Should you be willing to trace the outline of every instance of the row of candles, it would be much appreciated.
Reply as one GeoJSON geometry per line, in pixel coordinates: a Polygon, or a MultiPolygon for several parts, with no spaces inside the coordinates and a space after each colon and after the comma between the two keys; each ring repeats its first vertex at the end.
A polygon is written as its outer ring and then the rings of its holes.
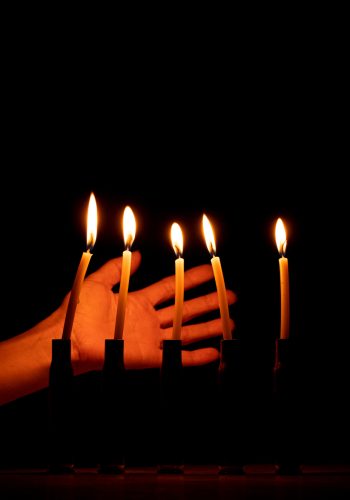
{"type": "MultiPolygon", "coordinates": [[[[62,338],[70,340],[76,308],[78,304],[81,287],[92,255],[92,250],[96,240],[97,230],[97,205],[95,195],[91,193],[88,209],[87,224],[87,251],[83,252],[73,285],[66,314],[62,338]]],[[[124,211],[123,226],[125,248],[122,258],[122,266],[114,338],[122,339],[123,335],[125,315],[130,276],[132,254],[131,249],[136,233],[136,221],[131,208],[127,206],[124,211]]],[[[216,254],[216,246],[213,228],[207,216],[203,215],[202,223],[206,244],[211,257],[211,262],[218,295],[220,314],[222,323],[223,339],[228,340],[232,339],[226,290],[220,258],[216,254]]],[[[184,297],[184,279],[183,236],[179,224],[173,223],[171,229],[171,241],[176,256],[175,265],[175,302],[172,339],[181,340],[182,317],[184,297]]],[[[290,321],[288,260],[285,256],[287,243],[285,227],[280,217],[277,221],[275,231],[276,243],[280,256],[279,262],[280,276],[281,311],[280,338],[286,340],[289,336],[289,327],[290,321]]]]}

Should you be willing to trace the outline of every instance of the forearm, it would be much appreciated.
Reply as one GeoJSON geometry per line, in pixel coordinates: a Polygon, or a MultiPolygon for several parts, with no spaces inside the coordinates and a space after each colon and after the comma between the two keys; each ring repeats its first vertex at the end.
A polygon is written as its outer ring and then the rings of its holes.
{"type": "Polygon", "coordinates": [[[63,320],[60,313],[56,312],[30,330],[13,338],[0,343],[0,404],[6,403],[36,391],[44,388],[48,386],[49,376],[49,370],[51,359],[51,339],[55,338],[59,338],[62,333],[63,320]]]}

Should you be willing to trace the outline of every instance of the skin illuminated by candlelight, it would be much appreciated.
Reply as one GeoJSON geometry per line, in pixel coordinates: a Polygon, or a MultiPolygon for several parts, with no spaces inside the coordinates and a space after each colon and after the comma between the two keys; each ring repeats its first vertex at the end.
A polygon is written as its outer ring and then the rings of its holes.
{"type": "Polygon", "coordinates": [[[222,326],[223,336],[224,340],[232,340],[231,323],[229,313],[226,290],[220,258],[215,255],[216,251],[216,247],[214,233],[208,218],[204,213],[202,221],[204,234],[207,247],[209,252],[212,256],[211,262],[217,289],[222,326]]]}
{"type": "Polygon", "coordinates": [[[183,238],[181,229],[178,223],[173,223],[171,229],[171,238],[173,247],[177,258],[175,261],[175,308],[173,326],[173,331],[172,340],[181,340],[182,317],[183,313],[184,291],[184,260],[181,256],[183,252],[183,238]]]}
{"type": "Polygon", "coordinates": [[[130,249],[135,237],[136,231],[136,223],[134,215],[130,207],[127,206],[124,211],[123,222],[124,240],[126,249],[123,253],[121,279],[119,292],[119,296],[116,321],[115,330],[115,339],[123,339],[123,334],[126,308],[129,284],[130,276],[132,254],[130,249]]]}
{"type": "MultiPolygon", "coordinates": [[[[113,288],[121,279],[122,257],[111,260],[84,280],[81,291],[79,307],[77,308],[72,339],[72,361],[75,376],[93,370],[102,370],[104,359],[106,338],[113,339],[117,306],[120,296],[113,292],[113,288]]],[[[47,318],[36,325],[28,331],[0,343],[0,405],[48,386],[52,339],[61,337],[69,297],[69,293],[60,307],[47,318]]],[[[128,294],[128,303],[123,337],[125,341],[125,365],[127,369],[159,368],[162,360],[162,341],[171,339],[173,331],[174,305],[162,306],[175,297],[175,281],[172,275],[143,288],[128,294]]],[[[203,318],[194,324],[187,323],[219,308],[218,293],[214,292],[207,295],[201,295],[185,301],[183,310],[182,343],[188,345],[222,335],[222,327],[220,318],[207,321],[203,318]]],[[[214,347],[198,347],[194,349],[182,351],[182,361],[185,366],[194,366],[216,361],[220,355],[214,347]]],[[[202,265],[186,271],[184,277],[185,290],[193,289],[214,278],[211,265],[202,265]]],[[[140,265],[141,255],[137,252],[132,252],[131,273],[135,272],[140,265]]],[[[232,291],[227,291],[228,304],[232,304],[237,299],[232,291]]],[[[233,330],[233,321],[229,325],[233,330]]]]}
{"type": "Polygon", "coordinates": [[[288,260],[285,256],[287,242],[286,233],[282,219],[280,217],[277,221],[275,230],[276,244],[279,252],[281,256],[279,260],[280,278],[281,311],[280,336],[281,339],[289,339],[290,321],[290,309],[289,286],[289,279],[288,260]]]}
{"type": "Polygon", "coordinates": [[[70,339],[76,310],[79,300],[80,292],[88,266],[92,256],[90,251],[93,247],[96,239],[97,229],[97,206],[95,197],[93,193],[91,193],[88,210],[87,223],[87,251],[83,252],[81,260],[76,274],[71,293],[67,309],[62,337],[64,339],[70,339]]]}

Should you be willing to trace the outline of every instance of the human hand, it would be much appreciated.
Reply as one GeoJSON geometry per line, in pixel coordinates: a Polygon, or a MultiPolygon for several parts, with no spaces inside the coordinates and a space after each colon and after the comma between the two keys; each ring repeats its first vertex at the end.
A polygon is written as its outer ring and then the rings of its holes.
{"type": "MultiPolygon", "coordinates": [[[[104,356],[105,338],[113,338],[114,332],[118,299],[118,294],[113,293],[112,287],[120,281],[121,258],[111,260],[86,279],[82,288],[73,326],[72,339],[72,356],[75,372],[79,373],[102,368],[104,356]]],[[[173,298],[175,281],[174,276],[170,276],[141,290],[129,293],[127,303],[124,331],[125,368],[138,369],[159,367],[162,359],[161,340],[170,339],[172,334],[173,306],[156,309],[156,307],[173,298]]],[[[182,337],[183,344],[188,344],[220,335],[222,331],[220,318],[192,325],[186,325],[187,321],[219,308],[217,292],[188,300],[184,302],[182,337]]],[[[200,365],[214,361],[219,357],[215,348],[202,348],[197,350],[181,352],[184,366],[200,365]]],[[[193,288],[213,278],[211,265],[202,265],[185,272],[185,289],[193,288]]],[[[136,272],[141,260],[140,252],[133,252],[131,272],[136,272]]],[[[59,310],[64,318],[68,302],[68,294],[59,310]]],[[[235,300],[234,292],[227,291],[228,301],[231,305],[235,300]]]]}

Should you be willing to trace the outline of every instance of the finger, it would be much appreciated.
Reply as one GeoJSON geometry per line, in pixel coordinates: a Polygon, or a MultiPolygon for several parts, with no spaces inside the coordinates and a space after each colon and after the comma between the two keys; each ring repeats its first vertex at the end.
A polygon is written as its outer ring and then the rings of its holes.
{"type": "MultiPolygon", "coordinates": [[[[217,291],[212,293],[184,302],[183,315],[183,321],[184,323],[196,317],[219,308],[218,297],[217,291]]],[[[158,310],[157,312],[161,327],[166,327],[172,325],[174,314],[174,305],[158,310]]],[[[227,290],[227,294],[228,304],[233,304],[236,300],[236,295],[231,291],[227,290]]]]}
{"type": "MultiPolygon", "coordinates": [[[[174,297],[175,285],[175,278],[174,275],[163,279],[158,282],[146,287],[143,291],[152,304],[155,305],[159,304],[174,297]]],[[[186,290],[195,287],[212,279],[213,277],[212,267],[209,265],[200,265],[185,272],[185,276],[184,285],[186,290]]]]}
{"type": "MultiPolygon", "coordinates": [[[[202,323],[191,325],[183,326],[181,333],[181,337],[183,345],[189,344],[203,340],[215,337],[222,335],[222,323],[220,318],[214,320],[202,323]]],[[[172,339],[172,328],[168,328],[163,330],[164,335],[166,339],[172,339]]],[[[230,320],[231,332],[234,328],[234,324],[233,320],[230,320]]]]}
{"type": "MultiPolygon", "coordinates": [[[[119,258],[111,259],[99,269],[95,272],[88,276],[87,280],[101,283],[111,288],[120,281],[121,268],[122,264],[122,259],[120,256],[119,258]]],[[[141,256],[140,252],[136,251],[132,252],[131,271],[131,275],[135,272],[139,266],[141,261],[141,256]]]]}
{"type": "Polygon", "coordinates": [[[182,351],[182,361],[183,365],[187,367],[194,366],[202,365],[213,362],[219,359],[219,355],[218,351],[214,348],[202,348],[204,349],[199,349],[192,351],[182,351]]]}

